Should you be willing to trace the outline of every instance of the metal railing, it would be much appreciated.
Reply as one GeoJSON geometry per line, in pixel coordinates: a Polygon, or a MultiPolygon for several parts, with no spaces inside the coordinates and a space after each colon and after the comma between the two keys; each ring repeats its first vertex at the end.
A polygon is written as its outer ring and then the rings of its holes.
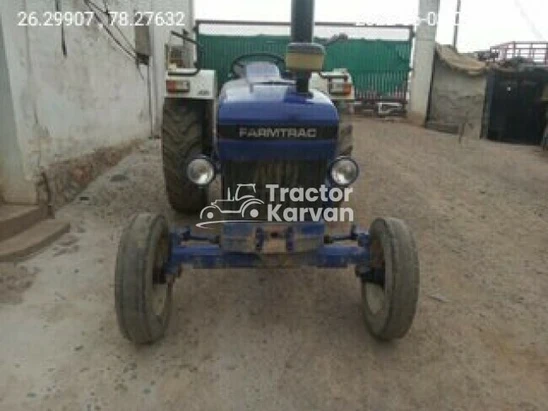
{"type": "Polygon", "coordinates": [[[494,56],[495,61],[505,61],[517,58],[522,58],[541,65],[548,65],[548,42],[511,42],[491,47],[491,55],[494,56]]]}

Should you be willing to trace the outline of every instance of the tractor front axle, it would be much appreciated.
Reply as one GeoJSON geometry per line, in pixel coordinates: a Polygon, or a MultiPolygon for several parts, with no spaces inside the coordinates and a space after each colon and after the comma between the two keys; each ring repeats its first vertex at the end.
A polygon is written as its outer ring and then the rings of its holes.
{"type": "MultiPolygon", "coordinates": [[[[302,236],[302,230],[290,227],[280,236],[268,236],[268,231],[258,226],[253,233],[249,232],[249,243],[256,247],[254,252],[236,252],[231,240],[229,252],[223,246],[222,236],[194,236],[190,228],[180,231],[176,231],[171,234],[171,257],[165,269],[167,274],[175,275],[179,273],[181,265],[198,269],[255,268],[287,268],[309,266],[320,268],[346,268],[350,266],[365,267],[369,265],[369,232],[361,231],[354,227],[349,235],[325,236],[321,231],[316,233],[321,242],[318,246],[311,250],[300,252],[294,251],[302,236]],[[338,245],[337,243],[353,241],[357,245],[338,245]]],[[[309,235],[304,241],[308,244],[314,244],[309,235]]],[[[245,227],[241,226],[239,231],[246,232],[245,227]]],[[[242,250],[248,250],[242,245],[242,250]]]]}

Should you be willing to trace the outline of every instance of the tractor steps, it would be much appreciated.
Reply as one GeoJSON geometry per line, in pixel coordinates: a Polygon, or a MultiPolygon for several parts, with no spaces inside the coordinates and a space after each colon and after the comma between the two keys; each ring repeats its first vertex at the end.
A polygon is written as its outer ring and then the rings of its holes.
{"type": "Polygon", "coordinates": [[[39,206],[24,206],[0,204],[0,262],[11,262],[28,257],[46,247],[70,230],[70,224],[47,218],[47,208],[39,206]]]}

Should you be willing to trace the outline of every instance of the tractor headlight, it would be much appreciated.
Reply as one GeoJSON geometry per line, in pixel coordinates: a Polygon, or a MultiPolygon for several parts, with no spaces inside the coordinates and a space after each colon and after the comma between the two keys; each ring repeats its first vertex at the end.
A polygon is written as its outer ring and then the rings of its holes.
{"type": "Polygon", "coordinates": [[[359,167],[357,163],[352,159],[347,157],[341,157],[334,161],[330,168],[330,177],[332,182],[336,185],[340,187],[347,187],[351,185],[358,179],[359,175],[359,167]]]}
{"type": "Polygon", "coordinates": [[[187,176],[191,182],[197,185],[202,187],[207,186],[212,183],[215,178],[216,174],[216,170],[215,166],[209,158],[203,157],[193,159],[188,165],[187,168],[187,176]]]}

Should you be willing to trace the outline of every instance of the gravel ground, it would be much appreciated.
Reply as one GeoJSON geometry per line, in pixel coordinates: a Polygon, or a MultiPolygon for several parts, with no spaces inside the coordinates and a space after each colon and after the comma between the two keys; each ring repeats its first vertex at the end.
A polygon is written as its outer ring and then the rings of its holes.
{"type": "Polygon", "coordinates": [[[548,319],[548,155],[535,148],[466,140],[461,144],[453,137],[408,126],[356,119],[357,157],[364,171],[351,204],[364,226],[377,216],[392,216],[407,219],[419,242],[422,271],[422,295],[414,327],[406,339],[385,346],[371,339],[361,321],[359,285],[351,270],[333,271],[306,270],[270,271],[234,270],[211,272],[187,271],[177,284],[174,316],[165,340],[151,347],[136,348],[122,339],[117,328],[113,304],[113,269],[120,230],[132,213],[143,211],[164,213],[176,221],[165,200],[158,145],[151,141],[93,184],[78,201],[62,209],[58,217],[72,221],[73,231],[44,253],[16,267],[0,266],[0,323],[4,331],[0,336],[0,410],[343,410],[544,410],[548,401],[548,332],[545,325],[548,319]]]}

